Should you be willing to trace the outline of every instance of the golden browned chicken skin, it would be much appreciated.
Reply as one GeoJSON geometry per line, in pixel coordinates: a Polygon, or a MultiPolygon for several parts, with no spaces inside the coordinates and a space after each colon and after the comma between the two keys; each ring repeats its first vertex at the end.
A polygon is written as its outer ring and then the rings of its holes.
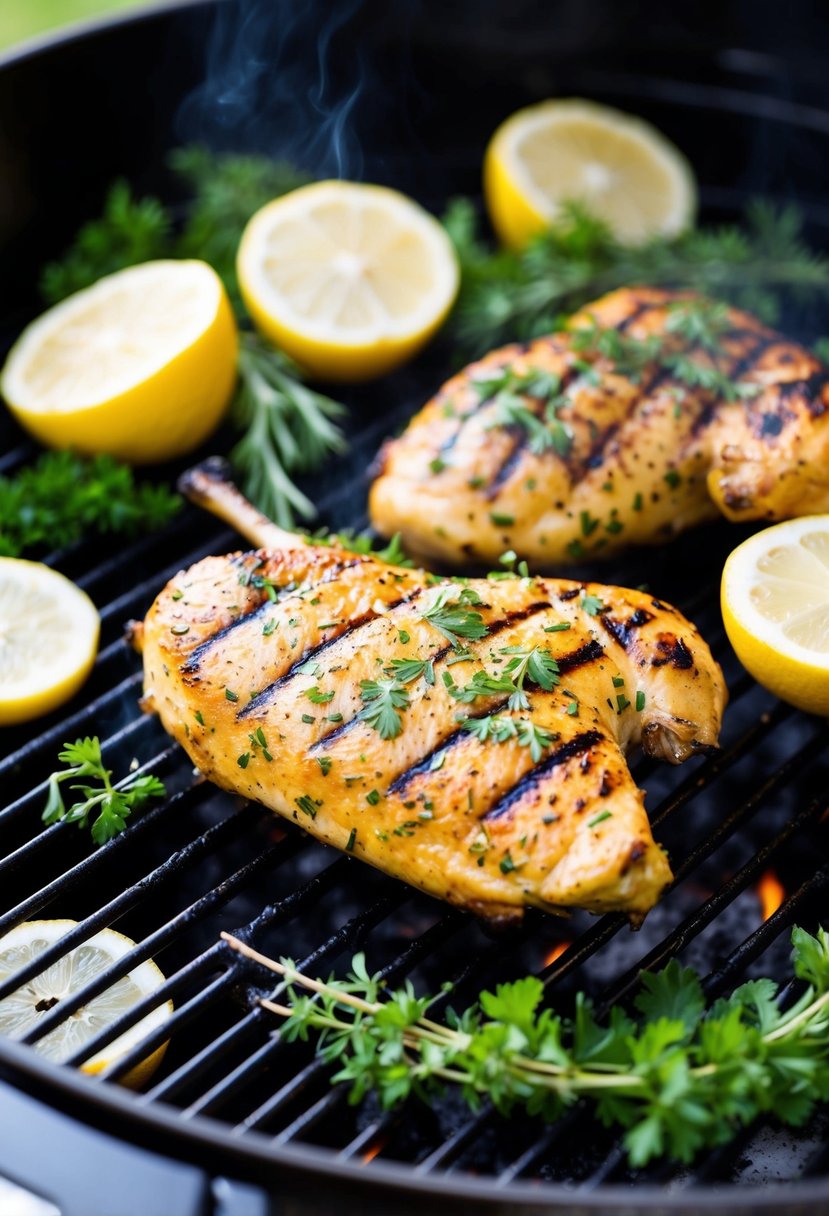
{"type": "MultiPolygon", "coordinates": [[[[524,906],[624,911],[636,922],[649,910],[671,877],[667,858],[653,838],[642,800],[623,757],[635,746],[672,763],[716,745],[726,694],[721,672],[698,632],[677,610],[645,593],[597,584],[535,578],[444,582],[361,555],[291,540],[294,546],[207,558],[173,578],[151,607],[142,630],[146,702],[206,776],[224,788],[263,803],[316,836],[437,897],[492,918],[519,915],[524,906]],[[467,686],[479,671],[502,675],[516,648],[539,648],[556,661],[559,681],[546,690],[527,678],[525,709],[510,709],[504,691],[461,702],[449,692],[467,686]],[[422,674],[403,682],[406,704],[398,709],[400,733],[387,739],[361,713],[369,705],[362,682],[386,679],[398,659],[426,661],[422,674]],[[521,738],[482,739],[462,723],[493,715],[504,725],[530,723],[541,732],[537,756],[521,738]],[[434,624],[436,602],[477,616],[482,637],[451,639],[434,624]]],[[[244,529],[265,539],[269,525],[244,529]]]]}
{"type": "MultiPolygon", "coordinates": [[[[628,545],[660,542],[721,512],[732,520],[778,519],[829,510],[829,378],[818,359],[801,346],[767,328],[747,313],[730,309],[714,354],[669,330],[672,311],[691,295],[649,288],[626,288],[614,292],[576,314],[569,331],[494,351],[450,380],[413,420],[403,435],[385,446],[369,503],[373,525],[385,536],[399,531],[407,548],[422,557],[454,562],[494,561],[507,548],[545,569],[620,551],[628,545]],[[536,454],[525,426],[496,424],[496,401],[475,386],[509,368],[519,376],[532,372],[550,373],[560,383],[564,404],[556,413],[568,436],[569,449],[562,454],[550,447],[536,454]],[[683,352],[707,367],[713,362],[745,394],[734,399],[683,382],[658,360],[635,375],[621,374],[611,358],[574,348],[573,332],[590,324],[639,340],[661,335],[668,350],[683,352]]],[[[523,406],[540,418],[545,403],[525,395],[523,406]]]]}

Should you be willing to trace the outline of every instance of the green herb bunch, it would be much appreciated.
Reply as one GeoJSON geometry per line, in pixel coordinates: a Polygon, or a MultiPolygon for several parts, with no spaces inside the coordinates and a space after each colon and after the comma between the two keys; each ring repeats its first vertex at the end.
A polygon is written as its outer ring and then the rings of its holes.
{"type": "Polygon", "coordinates": [[[607,225],[574,202],[563,207],[560,222],[520,252],[493,251],[478,236],[478,213],[470,200],[461,198],[451,204],[444,221],[462,265],[462,288],[454,319],[454,333],[463,352],[472,358],[502,343],[547,333],[559,326],[561,318],[615,288],[628,285],[677,287],[696,290],[750,310],[772,325],[779,321],[783,298],[805,305],[821,300],[829,286],[829,259],[809,248],[802,236],[800,215],[793,206],[780,209],[759,201],[748,208],[744,223],[692,230],[677,239],[656,238],[636,246],[620,245],[607,225]]]}
{"type": "Polygon", "coordinates": [[[142,531],[153,531],[170,520],[181,507],[181,497],[162,486],[136,482],[132,469],[107,456],[85,459],[67,452],[51,452],[42,454],[35,463],[8,477],[0,477],[0,555],[14,557],[31,548],[60,548],[76,542],[88,532],[134,535],[142,531]]]}
{"type": "Polygon", "coordinates": [[[448,1084],[455,1085],[473,1110],[487,1097],[503,1115],[518,1109],[552,1122],[581,1099],[588,1101],[603,1126],[621,1126],[630,1163],[639,1167],[662,1155],[688,1163],[702,1150],[727,1143],[741,1128],[766,1113],[792,1125],[803,1125],[819,1102],[829,1099],[829,934],[821,927],[815,937],[798,927],[792,931],[794,975],[804,989],[793,1003],[782,1002],[777,983],[767,978],[749,981],[708,1008],[698,974],[673,960],[661,973],[642,973],[633,1017],[619,1005],[600,1021],[587,997],[579,993],[572,1018],[564,1018],[543,1005],[544,986],[532,975],[482,993],[478,1003],[459,1014],[449,1010],[444,1023],[428,1017],[436,997],[417,996],[411,983],[387,992],[379,975],[369,975],[363,955],[356,955],[346,980],[317,981],[301,974],[288,958],[275,963],[224,934],[233,947],[285,977],[289,1005],[266,999],[262,1005],[286,1020],[280,1032],[289,1042],[318,1032],[317,1055],[337,1068],[331,1081],[349,1084],[352,1104],[374,1090],[387,1109],[414,1095],[425,1100],[448,1084]]]}

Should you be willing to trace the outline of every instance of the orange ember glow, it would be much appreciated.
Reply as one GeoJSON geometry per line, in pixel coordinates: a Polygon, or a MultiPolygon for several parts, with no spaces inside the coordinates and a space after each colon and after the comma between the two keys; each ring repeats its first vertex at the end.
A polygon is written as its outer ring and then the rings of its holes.
{"type": "Polygon", "coordinates": [[[382,1150],[386,1142],[384,1138],[380,1138],[362,1155],[362,1161],[364,1165],[370,1163],[382,1150]]]}
{"type": "Polygon", "coordinates": [[[562,941],[554,945],[547,954],[544,959],[543,964],[545,967],[549,966],[553,963],[567,950],[571,943],[568,941],[562,941]]]}
{"type": "Polygon", "coordinates": [[[757,893],[760,904],[763,922],[768,920],[781,905],[785,897],[785,891],[777,876],[773,870],[769,870],[760,878],[757,888],[757,893]]]}

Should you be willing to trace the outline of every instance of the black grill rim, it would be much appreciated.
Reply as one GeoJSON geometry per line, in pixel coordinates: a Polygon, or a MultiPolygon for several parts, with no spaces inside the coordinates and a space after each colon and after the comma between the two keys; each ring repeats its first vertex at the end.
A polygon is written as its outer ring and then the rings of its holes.
{"type": "Polygon", "coordinates": [[[477,1211],[506,1212],[506,1205],[531,1213],[550,1212],[551,1205],[570,1214],[638,1210],[654,1212],[670,1211],[678,1216],[705,1208],[720,1216],[757,1211],[816,1214],[829,1200],[829,1182],[808,1180],[786,1182],[785,1189],[775,1186],[695,1186],[672,1193],[651,1184],[638,1184],[635,1189],[612,1185],[586,1193],[561,1185],[515,1181],[496,1188],[491,1178],[478,1180],[472,1175],[426,1175],[379,1159],[372,1162],[371,1170],[310,1146],[280,1147],[255,1131],[236,1138],[213,1121],[196,1115],[186,1120],[159,1104],[136,1106],[129,1094],[114,1086],[100,1087],[69,1068],[53,1064],[17,1043],[0,1039],[0,1070],[9,1070],[27,1083],[25,1093],[46,1099],[60,1110],[76,1118],[81,1113],[91,1125],[108,1134],[128,1132],[131,1142],[168,1156],[180,1161],[204,1166],[209,1152],[209,1172],[227,1171],[231,1177],[272,1186],[278,1169],[280,1185],[289,1177],[297,1187],[318,1186],[321,1174],[331,1183],[346,1183],[363,1192],[369,1186],[375,1199],[387,1195],[390,1200],[440,1198],[453,1201],[474,1201],[477,1211]]]}
{"type": "MultiPolygon", "coordinates": [[[[468,1173],[426,1174],[409,1165],[377,1159],[370,1168],[298,1141],[282,1147],[254,1130],[241,1137],[214,1120],[196,1114],[186,1118],[163,1102],[139,1103],[118,1085],[96,1085],[72,1068],[52,1063],[23,1045],[0,1037],[0,1080],[93,1128],[169,1158],[272,1188],[277,1181],[283,1194],[285,1182],[302,1198],[324,1178],[329,1185],[345,1184],[335,1192],[345,1200],[371,1193],[371,1201],[418,1201],[417,1211],[437,1213],[434,1200],[452,1201],[455,1211],[506,1213],[515,1209],[539,1216],[557,1209],[572,1215],[601,1212],[668,1212],[683,1216],[705,1209],[721,1216],[758,1211],[813,1214],[829,1211],[829,1178],[787,1181],[782,1185],[695,1185],[673,1192],[646,1182],[633,1187],[601,1184],[592,1192],[548,1182],[510,1181],[500,1187],[492,1176],[479,1179],[468,1173]]],[[[150,8],[80,21],[55,35],[38,36],[0,56],[0,72],[26,60],[118,28],[164,20],[191,10],[212,10],[233,0],[161,0],[150,8]]],[[[701,105],[720,100],[746,112],[757,112],[765,102],[768,116],[783,124],[812,126],[825,131],[829,125],[829,112],[752,92],[698,84],[693,104],[701,105]]],[[[688,99],[689,84],[667,77],[650,79],[647,88],[659,96],[688,99]]],[[[784,72],[783,60],[756,52],[757,72],[784,72]]],[[[829,210],[813,203],[806,211],[826,221],[829,210]]],[[[640,97],[646,91],[641,81],[629,94],[640,97]]],[[[621,73],[617,85],[620,93],[627,91],[621,73]]]]}

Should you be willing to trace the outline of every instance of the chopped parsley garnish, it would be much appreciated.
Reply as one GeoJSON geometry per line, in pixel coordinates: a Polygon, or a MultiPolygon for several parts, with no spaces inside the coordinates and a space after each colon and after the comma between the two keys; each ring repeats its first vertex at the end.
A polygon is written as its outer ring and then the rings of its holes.
{"type": "Polygon", "coordinates": [[[250,758],[250,752],[246,752],[241,754],[237,758],[237,763],[240,768],[245,769],[248,765],[250,758]]]}
{"type": "Polygon", "coordinates": [[[373,806],[377,805],[381,799],[381,795],[377,789],[372,789],[365,797],[368,803],[373,806]]]}
{"type": "Polygon", "coordinates": [[[303,795],[295,798],[295,801],[300,811],[308,815],[312,819],[316,818],[318,808],[323,805],[323,801],[314,799],[308,795],[303,795]]]}
{"type": "Polygon", "coordinates": [[[604,810],[589,820],[587,826],[590,828],[594,828],[601,823],[612,817],[612,812],[608,810],[604,810]]]}
{"type": "Polygon", "coordinates": [[[233,702],[238,702],[239,698],[237,693],[228,688],[225,688],[225,696],[228,701],[233,702]]]}
{"type": "Polygon", "coordinates": [[[514,517],[509,514],[494,512],[490,512],[490,520],[497,526],[508,527],[514,525],[515,521],[514,517]]]}
{"type": "Polygon", "coordinates": [[[581,599],[581,606],[588,615],[592,616],[596,616],[603,610],[605,606],[603,602],[599,597],[584,593],[581,599]]]}
{"type": "Polygon", "coordinates": [[[263,636],[271,636],[278,626],[278,621],[276,618],[272,618],[265,623],[262,630],[263,636]]]}
{"type": "Polygon", "coordinates": [[[409,695],[402,683],[396,678],[369,680],[361,680],[361,695],[364,705],[357,716],[377,730],[381,738],[387,740],[396,738],[402,732],[402,716],[398,711],[408,708],[409,702],[409,695]]]}
{"type": "Polygon", "coordinates": [[[646,695],[644,691],[640,690],[636,692],[635,703],[635,708],[637,712],[641,712],[644,709],[646,701],[646,695]]]}
{"type": "Polygon", "coordinates": [[[327,776],[332,766],[332,760],[328,757],[317,757],[317,762],[321,770],[322,776],[327,776]]]}
{"type": "Polygon", "coordinates": [[[664,475],[665,482],[672,488],[678,487],[681,482],[681,475],[674,469],[669,469],[664,475]]]}
{"type": "Polygon", "coordinates": [[[480,613],[467,606],[481,604],[480,596],[471,588],[465,587],[457,593],[455,587],[446,587],[438,596],[432,605],[421,614],[424,619],[441,633],[456,649],[460,649],[460,639],[479,640],[488,635],[488,629],[480,613]]]}
{"type": "Polygon", "coordinates": [[[551,633],[570,630],[571,626],[570,622],[561,622],[544,627],[543,631],[547,633],[551,633]]]}
{"type": "Polygon", "coordinates": [[[533,761],[538,763],[543,753],[558,737],[555,733],[537,725],[528,719],[506,717],[495,715],[485,717],[464,719],[460,724],[463,729],[473,734],[483,742],[491,741],[501,743],[514,738],[519,745],[528,747],[533,761]]]}
{"type": "Polygon", "coordinates": [[[325,704],[334,699],[335,691],[322,692],[316,685],[306,690],[306,695],[311,702],[315,704],[325,704]]]}
{"type": "Polygon", "coordinates": [[[356,827],[351,829],[349,837],[345,847],[345,852],[351,852],[353,851],[357,836],[357,830],[356,827]]]}
{"type": "Polygon", "coordinates": [[[402,659],[398,658],[391,661],[389,665],[384,669],[387,673],[394,676],[400,683],[407,684],[423,676],[428,684],[433,685],[435,681],[434,668],[434,663],[432,659],[421,660],[417,659],[402,659]]]}

